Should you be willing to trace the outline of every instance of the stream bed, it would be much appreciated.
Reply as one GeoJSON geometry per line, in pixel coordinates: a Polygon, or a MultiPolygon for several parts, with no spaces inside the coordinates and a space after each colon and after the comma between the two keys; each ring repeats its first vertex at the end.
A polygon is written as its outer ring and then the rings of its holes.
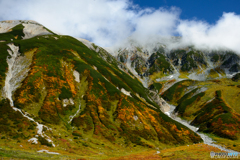
{"type": "Polygon", "coordinates": [[[225,148],[221,146],[214,143],[213,139],[206,135],[206,134],[198,132],[198,128],[189,124],[189,122],[185,121],[173,114],[173,112],[176,107],[176,106],[168,104],[170,106],[170,110],[167,112],[164,113],[174,120],[182,124],[190,129],[196,133],[202,138],[204,143],[208,145],[216,147],[223,151],[229,152],[230,153],[234,152],[240,154],[240,152],[239,152],[225,148]]]}

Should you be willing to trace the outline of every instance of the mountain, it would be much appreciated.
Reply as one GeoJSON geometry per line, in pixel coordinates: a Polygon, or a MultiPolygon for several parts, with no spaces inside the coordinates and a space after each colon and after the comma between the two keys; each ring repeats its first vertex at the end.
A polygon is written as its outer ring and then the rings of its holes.
{"type": "Polygon", "coordinates": [[[158,81],[174,79],[189,79],[200,80],[221,78],[225,77],[229,77],[233,74],[239,72],[240,60],[239,55],[231,51],[221,51],[211,50],[213,51],[199,50],[195,49],[194,46],[184,48],[172,49],[173,50],[166,49],[166,45],[160,44],[153,48],[151,52],[145,51],[144,47],[138,45],[123,49],[121,47],[118,51],[116,56],[119,61],[124,63],[127,67],[131,69],[135,75],[140,77],[145,84],[145,86],[149,86],[154,82],[158,81]]]}
{"type": "Polygon", "coordinates": [[[135,75],[140,77],[142,80],[146,79],[145,84],[150,90],[154,91],[169,103],[176,106],[175,110],[173,112],[174,115],[186,120],[191,124],[199,128],[197,132],[202,132],[207,134],[219,144],[236,151],[240,151],[239,145],[240,131],[240,117],[239,102],[238,102],[240,93],[239,84],[239,74],[240,57],[238,54],[231,51],[215,50],[200,50],[196,49],[192,46],[183,48],[168,50],[166,45],[157,45],[146,57],[142,56],[146,53],[137,48],[144,50],[144,47],[135,46],[139,47],[132,46],[131,48],[118,50],[117,59],[124,63],[134,71],[135,75]],[[140,65],[128,65],[131,64],[136,64],[137,59],[142,59],[140,65]],[[124,57],[128,57],[128,61],[126,61],[124,57]]]}
{"type": "MultiPolygon", "coordinates": [[[[160,149],[201,142],[203,141],[198,135],[183,125],[173,120],[162,112],[168,107],[164,100],[159,95],[158,90],[150,90],[141,83],[141,78],[125,66],[126,56],[119,61],[104,49],[86,40],[63,35],[58,35],[36,22],[32,21],[2,21],[0,25],[0,53],[1,58],[0,71],[0,141],[2,150],[0,154],[12,157],[18,156],[8,152],[9,149],[20,151],[16,153],[29,152],[29,156],[38,152],[56,153],[69,158],[85,156],[113,155],[120,151],[124,154],[129,153],[129,150],[136,151],[148,148],[155,149],[160,149]]],[[[151,74],[148,67],[144,69],[145,65],[140,66],[144,62],[154,65],[166,63],[166,74],[174,72],[167,67],[172,66],[171,61],[162,55],[153,55],[148,62],[146,58],[135,53],[135,58],[130,59],[131,62],[136,59],[131,67],[139,66],[139,72],[151,74]],[[155,62],[156,57],[161,59],[155,62]]],[[[160,69],[152,67],[154,71],[160,69]]]]}
{"type": "MultiPolygon", "coordinates": [[[[38,157],[45,159],[53,158],[58,159],[97,159],[119,157],[135,153],[137,158],[140,153],[144,158],[149,158],[149,153],[156,152],[157,156],[150,157],[167,158],[175,158],[180,155],[172,153],[177,150],[185,150],[183,156],[194,158],[195,152],[206,152],[208,145],[204,144],[192,145],[203,141],[198,133],[204,133],[207,137],[212,139],[218,144],[234,151],[239,151],[240,125],[240,113],[238,100],[240,93],[239,74],[240,58],[238,54],[231,51],[217,50],[199,50],[192,46],[173,49],[169,50],[168,46],[160,42],[153,44],[149,47],[130,42],[127,48],[117,48],[114,53],[82,38],[76,38],[64,35],[58,35],[35,21],[2,21],[0,25],[0,53],[1,58],[0,69],[0,142],[1,146],[0,153],[1,157],[12,157],[26,159],[34,159],[38,157]],[[180,117],[199,129],[195,132],[173,119],[173,117],[180,117]],[[171,112],[172,118],[166,115],[171,112]],[[175,110],[171,110],[174,105],[175,110]]],[[[215,148],[214,151],[221,151],[215,148]]],[[[205,158],[209,156],[204,154],[205,158]]]]}
{"type": "Polygon", "coordinates": [[[199,132],[203,132],[209,134],[217,143],[232,149],[239,151],[240,125],[240,117],[239,102],[238,104],[240,90],[239,87],[239,82],[235,80],[238,74],[236,74],[232,79],[226,78],[217,79],[211,80],[200,81],[194,80],[183,80],[176,83],[169,88],[161,94],[163,98],[176,106],[174,113],[184,119],[191,122],[191,125],[197,126],[199,132]]]}

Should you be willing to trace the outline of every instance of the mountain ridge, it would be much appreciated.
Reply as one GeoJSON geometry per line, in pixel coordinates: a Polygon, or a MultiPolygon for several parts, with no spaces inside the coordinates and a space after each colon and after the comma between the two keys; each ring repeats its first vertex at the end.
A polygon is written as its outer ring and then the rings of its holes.
{"type": "Polygon", "coordinates": [[[75,157],[87,155],[92,156],[101,154],[108,158],[115,155],[120,151],[124,154],[130,154],[129,150],[138,152],[145,149],[160,150],[202,142],[201,137],[190,129],[165,115],[170,111],[170,105],[176,105],[175,115],[189,121],[199,129],[198,131],[209,134],[217,143],[233,150],[239,151],[239,108],[237,101],[239,94],[239,66],[240,58],[236,53],[228,51],[204,51],[195,49],[194,46],[167,51],[164,44],[154,48],[152,54],[148,49],[138,46],[118,50],[118,55],[114,56],[105,49],[86,40],[63,35],[58,35],[36,22],[30,21],[6,21],[0,23],[0,30],[5,32],[0,34],[0,53],[1,58],[0,69],[0,138],[0,144],[6,149],[17,149],[21,146],[28,151],[34,150],[34,153],[49,150],[61,155],[75,157]],[[9,22],[11,27],[6,27],[9,22]]]}
{"type": "Polygon", "coordinates": [[[240,60],[239,55],[233,52],[229,51],[217,51],[213,50],[211,51],[197,50],[192,47],[188,47],[184,49],[176,49],[169,51],[165,50],[165,47],[159,46],[160,47],[151,53],[147,53],[148,56],[146,56],[145,51],[141,51],[138,47],[126,50],[127,49],[119,50],[117,55],[117,59],[125,64],[128,68],[132,68],[133,72],[136,76],[140,76],[140,79],[146,83],[145,86],[149,86],[152,83],[159,79],[169,76],[172,77],[167,80],[174,79],[201,79],[201,80],[218,78],[225,77],[231,77],[231,75],[240,71],[238,65],[239,67],[240,60]]]}
{"type": "Polygon", "coordinates": [[[0,34],[0,47],[2,63],[1,64],[1,103],[0,108],[2,124],[1,125],[1,143],[4,144],[9,140],[13,149],[18,147],[12,143],[28,146],[35,150],[39,150],[45,147],[51,148],[55,151],[62,154],[76,154],[81,148],[85,148],[79,154],[84,154],[86,150],[91,151],[92,155],[100,152],[109,153],[113,150],[128,148],[136,148],[136,150],[143,148],[161,148],[179,145],[196,143],[202,141],[198,135],[179,123],[171,119],[161,111],[161,107],[157,103],[160,99],[159,95],[151,92],[143,86],[140,80],[126,67],[104,49],[90,42],[80,39],[80,41],[75,38],[68,36],[54,34],[50,32],[42,26],[43,32],[35,32],[31,34],[24,32],[26,21],[21,22],[6,32],[0,34]],[[47,35],[43,35],[47,30],[47,35]]]}

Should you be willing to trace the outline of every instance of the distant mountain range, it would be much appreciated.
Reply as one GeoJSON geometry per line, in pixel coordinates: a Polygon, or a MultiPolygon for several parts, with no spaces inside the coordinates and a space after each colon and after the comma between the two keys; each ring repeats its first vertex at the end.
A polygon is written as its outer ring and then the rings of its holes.
{"type": "Polygon", "coordinates": [[[185,48],[174,49],[170,51],[165,49],[165,45],[160,45],[155,47],[155,48],[151,53],[142,47],[137,46],[133,46],[130,48],[121,48],[118,50],[117,57],[118,61],[123,63],[134,72],[136,76],[139,76],[143,79],[148,78],[148,85],[157,80],[162,78],[175,79],[188,79],[203,80],[221,78],[226,77],[230,78],[234,74],[240,72],[240,58],[238,54],[231,51],[205,51],[194,49],[193,46],[185,48]]]}

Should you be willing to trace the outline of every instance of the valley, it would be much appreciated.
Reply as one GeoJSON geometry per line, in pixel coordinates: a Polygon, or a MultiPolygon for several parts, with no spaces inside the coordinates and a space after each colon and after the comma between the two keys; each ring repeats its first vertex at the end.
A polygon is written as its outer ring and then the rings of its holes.
{"type": "Polygon", "coordinates": [[[173,113],[176,107],[177,106],[169,105],[171,106],[170,111],[164,113],[166,114],[173,119],[184,125],[190,129],[198,134],[203,140],[204,144],[205,144],[218,148],[222,151],[229,152],[229,153],[233,152],[237,152],[236,151],[228,149],[225,148],[220,145],[217,145],[215,141],[207,135],[203,133],[199,133],[198,130],[200,128],[195,127],[191,125],[185,120],[183,120],[175,115],[173,114],[175,113],[173,113]]]}
{"type": "Polygon", "coordinates": [[[86,40],[57,34],[38,23],[33,21],[2,21],[0,25],[0,122],[0,156],[5,158],[30,159],[104,159],[171,158],[176,158],[180,156],[187,158],[195,158],[199,156],[203,158],[210,158],[210,151],[240,152],[240,105],[239,101],[240,95],[240,58],[238,54],[231,51],[199,50],[191,46],[169,50],[165,44],[161,43],[151,49],[135,44],[131,44],[127,47],[107,50],[86,40]]]}

